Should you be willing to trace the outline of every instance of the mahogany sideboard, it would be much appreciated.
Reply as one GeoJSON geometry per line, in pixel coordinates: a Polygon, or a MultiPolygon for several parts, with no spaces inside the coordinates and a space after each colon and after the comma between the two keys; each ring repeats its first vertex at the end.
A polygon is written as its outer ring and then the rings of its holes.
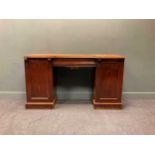
{"type": "Polygon", "coordinates": [[[54,77],[53,67],[67,67],[71,68],[90,67],[95,67],[95,77],[92,101],[94,108],[118,108],[116,109],[122,108],[121,98],[122,94],[123,73],[124,69],[124,63],[125,57],[121,55],[103,54],[33,54],[25,56],[25,67],[26,85],[26,89],[27,99],[26,108],[54,108],[56,101],[56,97],[54,83],[55,80],[54,77]]]}

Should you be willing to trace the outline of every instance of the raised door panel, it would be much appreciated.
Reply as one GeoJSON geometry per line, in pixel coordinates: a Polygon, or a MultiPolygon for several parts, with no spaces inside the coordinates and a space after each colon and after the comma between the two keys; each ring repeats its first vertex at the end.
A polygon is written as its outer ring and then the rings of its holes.
{"type": "Polygon", "coordinates": [[[52,74],[53,71],[51,61],[48,61],[48,59],[29,59],[25,61],[26,74],[26,78],[27,94],[27,100],[30,101],[36,101],[36,102],[40,101],[44,101],[44,102],[48,101],[52,101],[53,97],[53,78],[52,74]]]}
{"type": "Polygon", "coordinates": [[[103,60],[103,61],[98,64],[97,65],[96,70],[96,74],[95,91],[95,101],[98,102],[121,102],[122,87],[123,73],[124,60],[103,60]]]}

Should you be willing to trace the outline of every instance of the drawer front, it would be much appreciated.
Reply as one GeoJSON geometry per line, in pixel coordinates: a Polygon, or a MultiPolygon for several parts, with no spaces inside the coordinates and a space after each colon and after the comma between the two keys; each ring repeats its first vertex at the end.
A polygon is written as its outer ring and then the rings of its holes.
{"type": "Polygon", "coordinates": [[[82,58],[83,59],[79,58],[58,58],[53,60],[53,65],[56,67],[95,67],[96,65],[96,63],[94,59],[90,59],[82,58]]]}

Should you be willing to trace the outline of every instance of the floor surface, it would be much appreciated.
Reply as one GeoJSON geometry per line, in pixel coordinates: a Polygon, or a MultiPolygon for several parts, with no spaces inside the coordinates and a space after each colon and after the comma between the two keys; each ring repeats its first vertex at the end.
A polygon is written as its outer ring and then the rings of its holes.
{"type": "Polygon", "coordinates": [[[148,135],[155,134],[155,100],[130,100],[124,101],[124,110],[94,110],[92,104],[87,101],[60,101],[54,110],[26,110],[24,106],[25,101],[18,99],[14,100],[8,99],[0,99],[0,134],[7,135],[54,135],[62,135],[60,134],[67,135],[76,135],[81,134],[88,135],[92,134],[99,135],[106,134],[110,135],[112,134],[121,135],[127,134],[131,135],[135,134],[137,135],[144,134],[148,135]]]}

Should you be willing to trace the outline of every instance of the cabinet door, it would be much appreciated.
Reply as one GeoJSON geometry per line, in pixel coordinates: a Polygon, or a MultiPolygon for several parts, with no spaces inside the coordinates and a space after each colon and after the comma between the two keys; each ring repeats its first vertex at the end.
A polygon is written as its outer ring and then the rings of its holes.
{"type": "Polygon", "coordinates": [[[121,102],[122,87],[123,73],[124,60],[103,60],[103,61],[97,64],[96,71],[95,89],[95,101],[98,102],[106,102],[106,103],[110,102],[114,103],[115,102],[121,102]]]}
{"type": "Polygon", "coordinates": [[[25,61],[26,81],[27,97],[27,101],[36,102],[49,102],[53,100],[53,72],[51,60],[47,59],[28,59],[26,60],[25,61]]]}

